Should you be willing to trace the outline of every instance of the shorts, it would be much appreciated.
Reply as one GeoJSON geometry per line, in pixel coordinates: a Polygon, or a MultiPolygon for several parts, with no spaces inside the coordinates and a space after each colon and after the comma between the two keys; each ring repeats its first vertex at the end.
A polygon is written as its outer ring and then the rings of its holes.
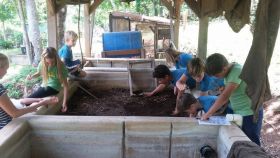
{"type": "Polygon", "coordinates": [[[48,87],[41,87],[36,91],[26,98],[41,98],[50,96],[55,95],[59,93],[60,92],[55,89],[51,87],[47,86],[48,87]]]}

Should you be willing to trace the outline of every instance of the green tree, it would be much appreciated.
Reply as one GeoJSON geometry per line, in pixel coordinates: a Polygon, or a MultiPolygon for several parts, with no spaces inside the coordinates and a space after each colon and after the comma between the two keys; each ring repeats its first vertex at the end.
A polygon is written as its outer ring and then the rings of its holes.
{"type": "Polygon", "coordinates": [[[16,14],[16,11],[15,7],[11,1],[7,0],[4,0],[0,1],[0,20],[2,24],[2,34],[5,41],[6,39],[5,26],[5,22],[8,20],[13,19],[16,14]]]}

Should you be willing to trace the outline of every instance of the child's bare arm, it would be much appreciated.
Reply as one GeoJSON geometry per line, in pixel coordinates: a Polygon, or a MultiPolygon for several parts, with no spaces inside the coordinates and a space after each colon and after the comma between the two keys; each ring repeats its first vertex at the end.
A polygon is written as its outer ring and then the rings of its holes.
{"type": "Polygon", "coordinates": [[[187,77],[184,73],[176,83],[176,87],[177,87],[179,91],[184,91],[186,87],[186,85],[187,77]]]}
{"type": "Polygon", "coordinates": [[[152,92],[148,92],[144,93],[144,95],[150,97],[148,96],[152,96],[164,90],[167,86],[168,85],[163,84],[159,84],[152,92]]]}
{"type": "Polygon", "coordinates": [[[37,111],[37,108],[43,105],[41,104],[34,104],[22,109],[17,109],[13,104],[10,99],[7,95],[8,94],[2,94],[4,95],[0,96],[0,107],[9,115],[13,118],[16,118],[30,112],[34,112],[37,111]]]}
{"type": "Polygon", "coordinates": [[[40,76],[40,72],[38,70],[37,72],[31,75],[31,74],[28,75],[26,79],[30,80],[34,78],[36,78],[40,76]]]}
{"type": "Polygon", "coordinates": [[[64,92],[63,90],[64,94],[62,108],[62,110],[60,111],[65,112],[67,111],[67,104],[68,90],[68,84],[67,79],[65,79],[63,80],[63,84],[64,92]]]}
{"type": "Polygon", "coordinates": [[[226,104],[229,99],[229,98],[232,93],[239,85],[239,84],[234,83],[230,83],[230,84],[226,86],[224,91],[220,94],[218,98],[206,114],[203,115],[201,119],[204,120],[208,119],[211,116],[219,109],[225,104],[226,104]]]}

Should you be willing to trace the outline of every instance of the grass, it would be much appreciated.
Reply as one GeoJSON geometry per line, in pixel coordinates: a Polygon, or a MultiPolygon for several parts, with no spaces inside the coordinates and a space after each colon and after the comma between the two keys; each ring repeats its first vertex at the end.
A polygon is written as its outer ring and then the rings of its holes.
{"type": "Polygon", "coordinates": [[[16,55],[21,54],[21,49],[19,48],[15,48],[11,49],[2,49],[1,48],[0,53],[2,53],[6,55],[16,55]]]}

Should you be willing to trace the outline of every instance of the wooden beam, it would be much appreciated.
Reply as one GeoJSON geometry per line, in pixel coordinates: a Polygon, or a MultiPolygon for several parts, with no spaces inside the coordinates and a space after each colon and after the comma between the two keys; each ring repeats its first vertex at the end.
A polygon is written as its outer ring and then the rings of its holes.
{"type": "Polygon", "coordinates": [[[89,10],[90,4],[84,4],[84,35],[85,41],[84,39],[85,49],[85,57],[91,57],[91,42],[92,44],[91,39],[92,39],[91,36],[92,35],[91,31],[91,27],[94,27],[92,26],[91,25],[90,18],[90,14],[89,10]]]}
{"type": "Polygon", "coordinates": [[[174,43],[177,49],[179,49],[179,35],[180,19],[180,15],[181,7],[184,1],[182,0],[175,0],[174,9],[174,16],[175,20],[174,25],[174,43]]]}
{"type": "Polygon", "coordinates": [[[46,0],[47,4],[47,10],[49,14],[56,14],[56,5],[54,4],[56,4],[54,0],[46,0]]]}
{"type": "Polygon", "coordinates": [[[48,35],[48,46],[49,46],[53,47],[57,49],[58,46],[57,41],[58,37],[57,36],[57,18],[55,10],[55,4],[53,0],[47,0],[47,19],[48,35]]]}
{"type": "Polygon", "coordinates": [[[207,52],[207,47],[208,31],[208,26],[209,20],[207,16],[199,18],[199,29],[198,46],[198,57],[204,60],[206,60],[207,52]]]}
{"type": "Polygon", "coordinates": [[[91,5],[89,11],[90,15],[92,12],[95,12],[96,8],[105,0],[94,0],[94,1],[91,5]]]}
{"type": "Polygon", "coordinates": [[[158,36],[158,28],[157,24],[155,24],[154,29],[154,58],[156,59],[157,58],[158,44],[158,39],[159,41],[158,36]]]}

